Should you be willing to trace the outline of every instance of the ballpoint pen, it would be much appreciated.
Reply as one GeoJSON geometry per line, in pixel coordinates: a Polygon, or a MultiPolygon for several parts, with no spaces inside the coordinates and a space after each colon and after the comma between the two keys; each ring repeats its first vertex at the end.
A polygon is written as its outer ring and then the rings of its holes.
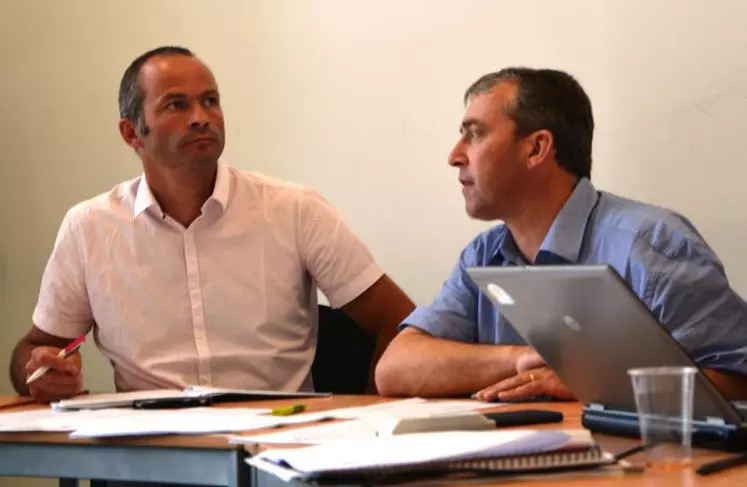
{"type": "Polygon", "coordinates": [[[699,467],[696,471],[697,474],[704,476],[720,472],[729,468],[735,467],[747,464],[747,453],[742,453],[737,455],[729,457],[728,458],[707,463],[699,467]]]}
{"type": "Polygon", "coordinates": [[[162,398],[149,399],[133,401],[132,409],[175,409],[201,407],[211,406],[212,402],[212,398],[199,396],[201,397],[162,398]]]}
{"type": "MultiPolygon", "coordinates": [[[[58,353],[57,357],[62,358],[66,358],[72,354],[79,349],[82,344],[85,340],[85,335],[81,335],[73,341],[67,346],[58,353]]],[[[49,371],[49,367],[44,366],[37,369],[30,375],[26,381],[26,384],[29,384],[34,381],[40,378],[49,371]]]]}

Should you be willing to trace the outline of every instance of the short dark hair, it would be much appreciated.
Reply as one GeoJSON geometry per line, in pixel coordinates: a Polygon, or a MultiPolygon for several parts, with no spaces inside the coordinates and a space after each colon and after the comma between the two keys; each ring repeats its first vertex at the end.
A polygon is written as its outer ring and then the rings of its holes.
{"type": "Polygon", "coordinates": [[[549,69],[535,69],[523,67],[508,67],[496,72],[484,75],[471,85],[465,93],[464,99],[465,103],[472,97],[489,91],[500,82],[514,82],[517,87],[515,102],[512,107],[506,107],[506,114],[516,124],[518,136],[524,136],[538,130],[545,129],[552,133],[558,163],[568,172],[578,177],[591,178],[592,154],[592,145],[594,122],[590,99],[576,79],[566,72],[549,69]]]}
{"type": "Polygon", "coordinates": [[[193,57],[195,55],[190,50],[182,47],[174,46],[163,46],[150,50],[142,54],[132,61],[123,74],[120,84],[118,100],[119,100],[119,111],[121,117],[135,122],[139,132],[143,135],[147,135],[149,129],[145,124],[143,113],[143,106],[145,95],[139,83],[139,77],[142,66],[151,58],[157,56],[181,55],[193,57]]]}

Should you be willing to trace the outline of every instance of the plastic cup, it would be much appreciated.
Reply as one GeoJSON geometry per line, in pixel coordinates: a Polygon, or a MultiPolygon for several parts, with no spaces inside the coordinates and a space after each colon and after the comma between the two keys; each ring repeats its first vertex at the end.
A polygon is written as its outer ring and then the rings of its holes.
{"type": "Polygon", "coordinates": [[[647,467],[666,470],[680,469],[691,464],[692,454],[692,423],[696,367],[652,367],[631,369],[627,372],[631,378],[635,396],[641,437],[645,449],[646,463],[647,467]]]}

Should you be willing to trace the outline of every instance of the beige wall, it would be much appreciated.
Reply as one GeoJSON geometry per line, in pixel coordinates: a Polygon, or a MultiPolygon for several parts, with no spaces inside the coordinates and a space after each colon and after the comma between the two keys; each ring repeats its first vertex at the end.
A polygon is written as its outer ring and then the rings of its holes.
{"type": "MultiPolygon", "coordinates": [[[[62,215],[69,206],[139,173],[138,162],[117,134],[116,92],[121,72],[132,58],[148,48],[167,43],[188,45],[213,67],[222,89],[228,127],[227,160],[234,165],[307,184],[319,189],[340,209],[391,275],[420,303],[426,303],[438,289],[465,242],[486,225],[467,220],[454,171],[444,164],[462,112],[461,93],[477,76],[508,64],[558,67],[576,74],[593,99],[597,121],[594,180],[599,187],[675,208],[691,217],[722,257],[739,292],[747,292],[747,265],[742,248],[747,237],[744,142],[747,125],[747,33],[743,27],[747,3],[740,0],[625,0],[504,1],[494,0],[380,0],[376,2],[341,0],[130,1],[72,0],[66,2],[5,0],[0,3],[0,155],[0,223],[0,356],[4,363],[15,341],[27,328],[42,271],[62,215]]],[[[90,346],[85,352],[87,386],[96,389],[110,388],[110,370],[90,346]]],[[[9,382],[0,379],[0,393],[10,392],[9,382]]]]}

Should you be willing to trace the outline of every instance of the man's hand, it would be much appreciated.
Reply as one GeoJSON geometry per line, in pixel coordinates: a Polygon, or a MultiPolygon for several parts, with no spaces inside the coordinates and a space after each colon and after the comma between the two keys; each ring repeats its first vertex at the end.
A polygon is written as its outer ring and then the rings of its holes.
{"type": "Polygon", "coordinates": [[[556,377],[552,370],[546,367],[542,367],[523,372],[499,382],[480,391],[476,395],[477,399],[484,401],[510,401],[526,399],[540,395],[549,395],[561,399],[573,399],[573,397],[562,382],[556,377]]]}
{"type": "Polygon", "coordinates": [[[39,346],[32,351],[31,358],[25,365],[25,371],[27,377],[40,367],[49,367],[49,371],[41,377],[28,385],[30,395],[39,402],[47,403],[71,397],[81,392],[83,388],[83,380],[81,371],[82,365],[80,353],[76,352],[66,358],[62,358],[57,356],[61,349],[55,347],[39,346]]]}

